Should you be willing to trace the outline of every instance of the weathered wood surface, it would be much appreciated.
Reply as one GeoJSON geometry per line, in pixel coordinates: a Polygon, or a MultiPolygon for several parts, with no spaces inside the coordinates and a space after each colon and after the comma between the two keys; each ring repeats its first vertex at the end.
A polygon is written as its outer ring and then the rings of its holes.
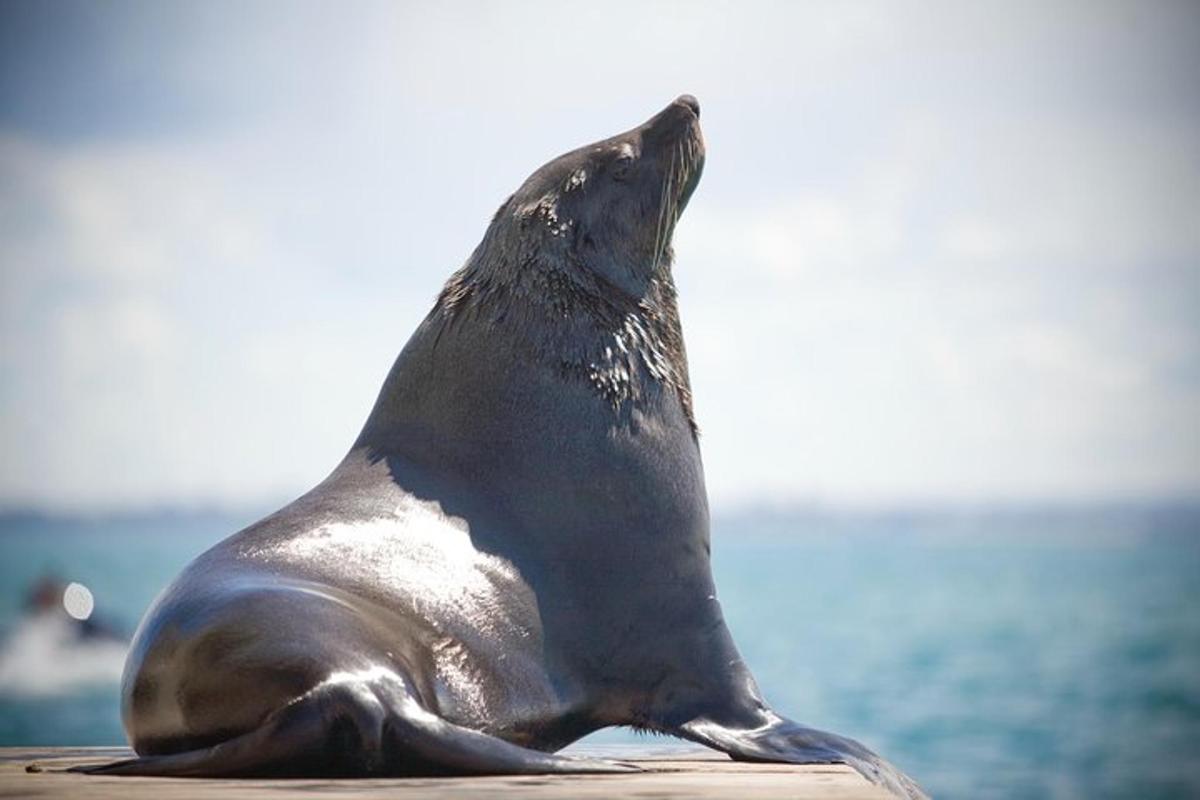
{"type": "Polygon", "coordinates": [[[545,776],[362,780],[222,780],[98,777],[64,772],[70,766],[103,762],[130,755],[123,748],[0,748],[0,798],[83,798],[87,800],[137,800],[141,798],[175,798],[261,800],[286,797],[407,800],[428,800],[432,798],[532,798],[536,800],[620,798],[728,798],[732,800],[800,799],[823,800],[877,799],[889,796],[847,767],[832,765],[804,766],[736,763],[710,751],[673,748],[606,749],[600,746],[587,749],[587,754],[635,762],[647,771],[641,774],[604,776],[545,776]]]}

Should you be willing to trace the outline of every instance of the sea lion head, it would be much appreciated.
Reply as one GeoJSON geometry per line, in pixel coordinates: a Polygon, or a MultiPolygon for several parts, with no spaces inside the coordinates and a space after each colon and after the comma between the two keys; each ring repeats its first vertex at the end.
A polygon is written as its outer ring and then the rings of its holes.
{"type": "Polygon", "coordinates": [[[574,150],[553,160],[534,172],[502,207],[493,221],[493,227],[514,225],[519,230],[527,253],[532,249],[555,262],[569,262],[629,296],[642,297],[654,278],[671,263],[670,243],[674,227],[699,180],[704,162],[704,145],[699,122],[699,104],[694,97],[684,94],[643,124],[621,134],[574,150]]]}
{"type": "Polygon", "coordinates": [[[695,433],[686,360],[670,268],[673,256],[670,244],[675,225],[699,180],[705,153],[699,122],[699,103],[685,94],[638,127],[559,156],[535,171],[498,209],[477,249],[443,288],[431,316],[439,326],[466,326],[476,333],[481,325],[496,346],[542,364],[567,380],[585,381],[615,410],[648,396],[639,382],[661,384],[676,390],[689,425],[695,433]]]}

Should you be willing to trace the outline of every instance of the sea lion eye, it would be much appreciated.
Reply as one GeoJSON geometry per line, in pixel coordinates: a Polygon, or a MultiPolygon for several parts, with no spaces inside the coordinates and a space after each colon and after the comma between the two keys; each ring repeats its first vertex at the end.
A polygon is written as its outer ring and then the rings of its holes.
{"type": "Polygon", "coordinates": [[[627,152],[622,152],[614,161],[611,170],[612,177],[616,180],[625,180],[627,177],[634,159],[632,154],[627,152]]]}

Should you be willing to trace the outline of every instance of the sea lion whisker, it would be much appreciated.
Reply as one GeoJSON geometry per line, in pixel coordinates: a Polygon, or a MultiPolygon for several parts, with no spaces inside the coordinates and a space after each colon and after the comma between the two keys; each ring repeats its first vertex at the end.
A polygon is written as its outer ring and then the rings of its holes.
{"type": "Polygon", "coordinates": [[[677,152],[672,148],[671,159],[663,189],[664,201],[661,211],[661,218],[659,222],[659,240],[657,245],[655,265],[656,271],[661,261],[662,255],[667,245],[670,229],[670,217],[673,198],[675,177],[677,173],[677,152]]]}
{"type": "Polygon", "coordinates": [[[658,260],[658,251],[663,228],[662,222],[664,217],[664,212],[667,194],[666,189],[666,183],[664,180],[662,188],[659,194],[656,221],[654,232],[654,240],[651,255],[651,273],[657,272],[658,260]]]}
{"type": "Polygon", "coordinates": [[[667,229],[665,223],[667,216],[667,211],[671,195],[671,182],[675,167],[675,155],[672,151],[672,159],[667,174],[667,180],[663,182],[660,198],[658,218],[656,224],[652,266],[651,273],[657,274],[660,264],[662,251],[665,246],[664,240],[667,229]]]}
{"type": "Polygon", "coordinates": [[[672,158],[672,170],[668,182],[666,213],[664,217],[662,239],[656,261],[656,269],[664,256],[669,243],[673,222],[675,199],[676,194],[675,189],[677,177],[676,160],[672,158]]]}

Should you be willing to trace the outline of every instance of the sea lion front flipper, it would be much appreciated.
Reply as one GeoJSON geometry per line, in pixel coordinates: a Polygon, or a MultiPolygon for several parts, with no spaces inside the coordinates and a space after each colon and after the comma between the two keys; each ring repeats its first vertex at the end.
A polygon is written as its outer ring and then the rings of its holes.
{"type": "Polygon", "coordinates": [[[347,680],[325,683],[270,716],[256,729],[214,745],[172,754],[144,756],[92,767],[78,767],[71,770],[91,774],[178,777],[271,777],[276,776],[530,774],[561,773],[624,773],[641,771],[633,765],[593,759],[565,757],[521,747],[484,733],[458,726],[425,710],[413,698],[385,682],[347,680]]]}
{"type": "Polygon", "coordinates": [[[918,784],[894,766],[860,743],[849,738],[807,727],[772,713],[768,712],[759,726],[733,727],[705,718],[697,718],[679,727],[676,734],[729,754],[735,761],[780,762],[800,764],[846,764],[860,773],[868,780],[907,800],[929,800],[918,784]]]}

